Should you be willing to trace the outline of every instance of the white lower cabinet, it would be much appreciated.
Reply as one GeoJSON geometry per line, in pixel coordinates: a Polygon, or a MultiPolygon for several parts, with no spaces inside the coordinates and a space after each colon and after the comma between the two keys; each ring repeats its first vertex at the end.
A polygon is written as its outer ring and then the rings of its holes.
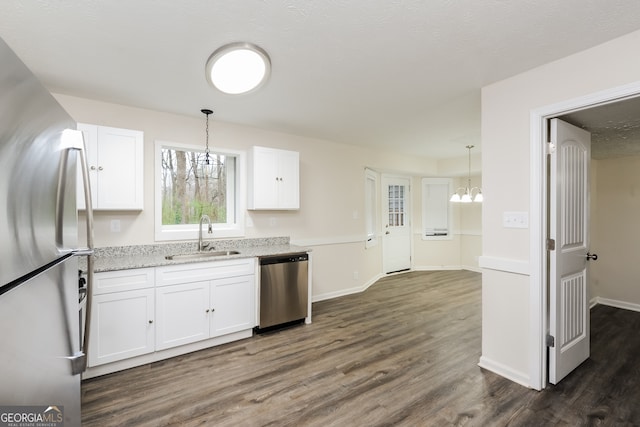
{"type": "Polygon", "coordinates": [[[211,292],[210,299],[210,332],[211,336],[219,336],[252,328],[256,325],[255,318],[255,298],[254,275],[213,280],[210,288],[211,292]]]}
{"type": "Polygon", "coordinates": [[[202,340],[209,337],[209,317],[207,312],[209,304],[209,293],[210,283],[205,281],[160,287],[156,289],[156,308],[158,321],[156,327],[156,349],[161,350],[202,340]]]}
{"type": "Polygon", "coordinates": [[[156,312],[157,316],[156,333],[156,349],[161,350],[252,328],[254,324],[254,275],[187,283],[156,288],[156,312]]]}
{"type": "Polygon", "coordinates": [[[255,324],[255,292],[254,259],[240,259],[207,263],[190,264],[157,268],[156,300],[156,349],[161,350],[253,328],[255,324]]]}
{"type": "Polygon", "coordinates": [[[92,304],[88,358],[88,366],[95,366],[154,352],[154,288],[128,291],[94,295],[92,304]]]}
{"type": "Polygon", "coordinates": [[[88,358],[88,366],[101,374],[181,354],[179,347],[185,345],[185,351],[193,351],[193,345],[202,348],[249,336],[256,324],[255,311],[255,258],[241,258],[228,260],[96,273],[93,291],[88,358]],[[210,344],[194,344],[210,339],[210,344]]]}

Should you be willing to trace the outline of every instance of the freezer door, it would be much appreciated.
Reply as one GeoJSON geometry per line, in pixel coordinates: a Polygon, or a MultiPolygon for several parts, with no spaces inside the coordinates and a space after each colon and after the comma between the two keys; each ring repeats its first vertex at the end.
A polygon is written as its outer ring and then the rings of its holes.
{"type": "Polygon", "coordinates": [[[78,351],[79,345],[78,329],[79,329],[77,277],[77,258],[71,257],[66,261],[27,281],[0,296],[0,324],[3,332],[2,341],[2,363],[0,363],[0,376],[2,383],[0,390],[0,405],[4,408],[11,405],[28,406],[56,406],[64,414],[65,426],[81,426],[80,400],[80,375],[73,375],[71,358],[78,351]]]}
{"type": "Polygon", "coordinates": [[[67,156],[61,135],[65,129],[76,129],[76,123],[0,38],[0,133],[0,232],[3,242],[0,246],[0,286],[7,284],[59,258],[69,248],[77,248],[76,177],[77,156],[67,156]],[[64,222],[63,227],[56,227],[56,222],[64,222]],[[66,186],[65,192],[61,192],[61,185],[66,186]]]}

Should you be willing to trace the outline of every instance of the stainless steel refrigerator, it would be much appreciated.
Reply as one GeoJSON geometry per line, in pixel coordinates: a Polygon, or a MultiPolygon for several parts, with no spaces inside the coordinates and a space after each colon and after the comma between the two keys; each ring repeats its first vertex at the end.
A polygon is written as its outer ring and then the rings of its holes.
{"type": "MultiPolygon", "coordinates": [[[[74,121],[4,42],[0,40],[0,426],[41,420],[55,426],[77,426],[81,424],[80,401],[80,374],[87,365],[79,325],[78,256],[88,256],[89,271],[92,267],[90,224],[88,220],[87,247],[78,248],[78,225],[76,205],[76,167],[83,167],[86,174],[82,137],[74,121]]],[[[89,203],[87,217],[93,218],[89,203]]]]}

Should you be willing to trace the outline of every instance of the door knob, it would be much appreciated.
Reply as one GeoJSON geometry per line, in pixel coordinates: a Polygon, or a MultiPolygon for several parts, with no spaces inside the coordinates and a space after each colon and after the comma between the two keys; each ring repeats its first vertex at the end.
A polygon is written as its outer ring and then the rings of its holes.
{"type": "Polygon", "coordinates": [[[598,255],[596,254],[587,253],[586,256],[587,260],[592,260],[594,261],[598,259],[598,255]]]}

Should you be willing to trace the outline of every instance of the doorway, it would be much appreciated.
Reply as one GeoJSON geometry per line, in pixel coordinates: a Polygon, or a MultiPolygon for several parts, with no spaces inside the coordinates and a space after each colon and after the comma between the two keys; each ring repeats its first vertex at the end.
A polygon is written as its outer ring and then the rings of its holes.
{"type": "Polygon", "coordinates": [[[546,254],[548,220],[546,216],[548,205],[546,198],[548,185],[547,168],[547,143],[549,136],[548,120],[557,117],[569,117],[569,115],[637,98],[640,93],[640,83],[613,89],[541,108],[531,112],[531,141],[532,157],[530,202],[531,210],[530,232],[531,250],[531,296],[530,300],[531,332],[531,349],[530,370],[531,386],[539,390],[547,386],[547,375],[548,367],[546,334],[549,327],[549,320],[547,316],[549,296],[546,287],[549,264],[546,254]]]}

